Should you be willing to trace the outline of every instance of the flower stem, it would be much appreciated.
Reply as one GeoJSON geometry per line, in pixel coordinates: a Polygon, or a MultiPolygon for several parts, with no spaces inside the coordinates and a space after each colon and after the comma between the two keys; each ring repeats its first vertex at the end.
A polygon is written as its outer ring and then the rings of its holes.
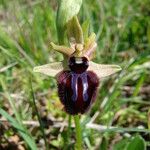
{"type": "Polygon", "coordinates": [[[81,131],[80,120],[79,115],[75,115],[74,118],[75,123],[76,135],[76,144],[75,147],[76,145],[76,150],[82,150],[82,135],[81,131]]]}
{"type": "Polygon", "coordinates": [[[68,122],[68,138],[70,138],[71,130],[71,121],[72,117],[73,116],[69,115],[68,122]]]}

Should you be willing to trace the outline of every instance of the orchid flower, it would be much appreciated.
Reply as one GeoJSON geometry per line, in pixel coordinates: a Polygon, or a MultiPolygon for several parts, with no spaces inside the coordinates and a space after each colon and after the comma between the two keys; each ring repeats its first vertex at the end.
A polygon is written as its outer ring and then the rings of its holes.
{"type": "Polygon", "coordinates": [[[38,66],[34,68],[34,72],[38,72],[56,78],[58,87],[58,93],[60,100],[64,106],[65,111],[70,114],[72,115],[81,114],[85,113],[90,107],[93,102],[95,101],[98,89],[99,83],[102,79],[103,78],[113,74],[121,70],[121,67],[117,65],[99,64],[93,62],[92,60],[94,57],[97,44],[95,41],[95,34],[93,33],[84,44],[82,43],[76,43],[74,42],[70,43],[70,47],[67,47],[63,45],[56,45],[53,43],[51,43],[52,48],[61,53],[65,56],[63,61],[59,62],[56,62],[40,66],[38,66]]]}

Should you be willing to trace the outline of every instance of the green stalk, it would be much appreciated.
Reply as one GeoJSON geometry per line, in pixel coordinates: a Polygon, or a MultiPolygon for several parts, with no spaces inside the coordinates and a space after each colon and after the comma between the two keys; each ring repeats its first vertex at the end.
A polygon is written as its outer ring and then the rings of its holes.
{"type": "Polygon", "coordinates": [[[76,150],[82,150],[82,134],[81,130],[80,121],[79,115],[75,115],[74,118],[75,123],[76,137],[76,142],[75,147],[76,145],[76,150]]]}
{"type": "MultiPolygon", "coordinates": [[[[57,16],[56,23],[57,29],[58,41],[60,45],[63,44],[64,46],[65,42],[64,43],[65,39],[64,32],[65,32],[63,27],[60,27],[58,24],[58,13],[57,16]]],[[[71,120],[72,116],[70,114],[68,117],[68,123],[67,138],[67,147],[64,148],[67,149],[67,148],[70,144],[70,140],[69,140],[71,136],[71,120]]],[[[58,2],[59,5],[57,13],[59,12],[60,3],[60,1],[58,1],[59,3],[58,2]]],[[[64,62],[66,58],[65,57],[64,55],[64,62]]]]}
{"type": "MultiPolygon", "coordinates": [[[[73,116],[69,115],[68,122],[68,139],[70,139],[71,135],[71,121],[72,117],[73,116]]],[[[68,140],[68,142],[69,142],[69,141],[68,140]]]]}
{"type": "MultiPolygon", "coordinates": [[[[73,37],[75,38],[78,43],[83,43],[83,34],[82,29],[80,25],[78,20],[77,15],[79,12],[80,8],[82,4],[82,0],[70,0],[69,4],[68,1],[69,0],[58,0],[58,6],[56,22],[57,31],[59,44],[64,46],[66,37],[65,32],[69,33],[68,34],[68,40],[73,37]],[[72,10],[73,8],[73,12],[72,10]],[[72,22],[69,22],[70,21],[72,22]]],[[[82,136],[80,124],[80,119],[78,115],[74,116],[74,117],[76,133],[76,145],[75,145],[77,150],[82,150],[82,136]]],[[[71,132],[71,116],[70,114],[68,121],[68,127],[67,140],[69,146],[69,140],[71,132]]],[[[67,61],[67,59],[64,55],[64,61],[67,61]]]]}

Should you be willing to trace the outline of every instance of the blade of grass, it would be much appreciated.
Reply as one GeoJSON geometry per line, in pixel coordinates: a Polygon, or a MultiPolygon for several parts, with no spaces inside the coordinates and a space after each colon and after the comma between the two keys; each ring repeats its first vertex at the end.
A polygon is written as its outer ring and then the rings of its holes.
{"type": "Polygon", "coordinates": [[[12,126],[17,129],[18,133],[21,135],[24,140],[24,142],[25,140],[27,144],[31,149],[32,150],[37,150],[37,148],[35,142],[33,138],[27,131],[25,127],[12,117],[4,110],[0,108],[0,114],[7,119],[12,126]]]}
{"type": "Polygon", "coordinates": [[[44,130],[44,126],[39,113],[38,110],[37,106],[36,105],[35,97],[32,84],[32,80],[30,78],[30,84],[31,92],[33,103],[34,108],[36,112],[40,126],[40,129],[44,139],[46,150],[50,149],[48,148],[48,144],[46,138],[46,136],[44,130]]]}
{"type": "Polygon", "coordinates": [[[105,132],[103,133],[108,132],[117,132],[121,133],[126,132],[141,132],[150,133],[150,130],[148,129],[147,129],[133,128],[135,127],[131,128],[129,128],[115,127],[109,126],[111,127],[107,126],[105,126],[92,123],[90,123],[86,125],[86,127],[92,129],[96,130],[100,132],[105,132]]]}
{"type": "Polygon", "coordinates": [[[15,104],[12,99],[8,92],[6,91],[8,91],[6,85],[2,79],[0,79],[0,82],[2,86],[3,92],[4,90],[5,95],[7,98],[11,107],[12,108],[16,118],[19,123],[21,124],[21,119],[19,113],[17,111],[15,104]]]}
{"type": "Polygon", "coordinates": [[[5,95],[7,98],[14,113],[17,120],[16,120],[12,117],[6,112],[2,109],[0,109],[0,113],[12,124],[12,126],[16,128],[20,134],[24,139],[28,145],[30,147],[32,147],[30,148],[34,150],[38,149],[36,147],[35,141],[34,140],[28,132],[26,128],[22,123],[22,121],[19,113],[18,112],[14,102],[13,101],[13,100],[7,91],[8,91],[6,85],[2,79],[0,79],[0,81],[2,86],[3,92],[4,90],[5,95]]]}
{"type": "Polygon", "coordinates": [[[135,98],[138,94],[140,90],[141,86],[142,86],[146,76],[145,73],[143,73],[140,78],[137,84],[133,93],[133,95],[135,98]]]}

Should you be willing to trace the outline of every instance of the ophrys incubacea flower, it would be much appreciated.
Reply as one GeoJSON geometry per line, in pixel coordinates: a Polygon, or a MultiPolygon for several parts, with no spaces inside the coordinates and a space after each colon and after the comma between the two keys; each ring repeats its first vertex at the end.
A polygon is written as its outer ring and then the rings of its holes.
{"type": "Polygon", "coordinates": [[[65,55],[65,59],[61,62],[57,62],[40,66],[35,67],[33,71],[38,72],[48,75],[52,77],[56,77],[58,88],[58,94],[61,102],[64,106],[65,111],[70,114],[72,115],[85,113],[90,107],[93,102],[95,101],[97,93],[100,80],[104,77],[106,77],[115,73],[121,70],[120,66],[116,65],[112,65],[98,64],[91,61],[91,59],[93,59],[97,44],[96,44],[95,40],[92,39],[92,40],[85,44],[77,43],[71,43],[69,48],[64,46],[59,46],[52,43],[51,44],[53,48],[54,49],[64,54],[65,55]]]}

